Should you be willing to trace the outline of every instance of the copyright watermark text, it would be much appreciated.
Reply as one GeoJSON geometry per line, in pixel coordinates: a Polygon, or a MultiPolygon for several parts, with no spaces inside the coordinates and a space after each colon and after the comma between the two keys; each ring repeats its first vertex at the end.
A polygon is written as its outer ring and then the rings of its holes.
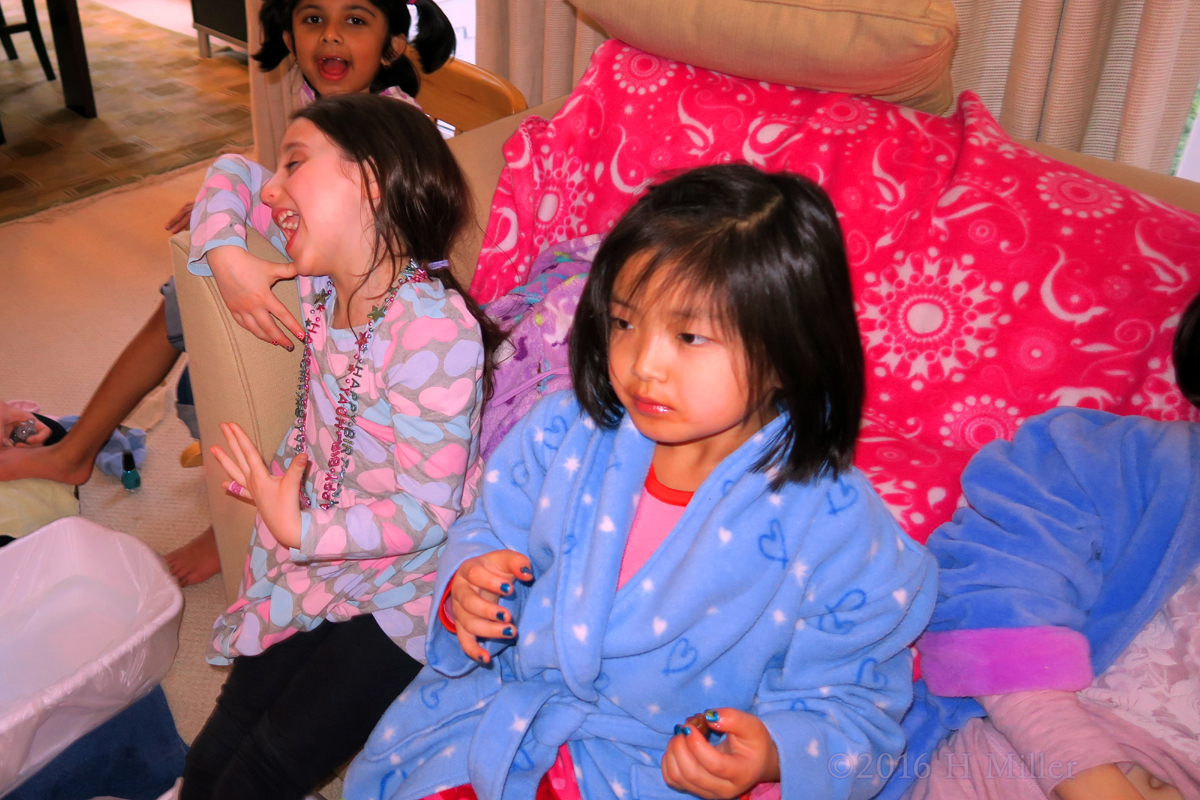
{"type": "Polygon", "coordinates": [[[1045,779],[1061,780],[1074,777],[1079,762],[1073,761],[1067,762],[1047,759],[1044,753],[1031,753],[1021,757],[1014,753],[978,755],[967,753],[952,753],[933,761],[925,754],[911,759],[907,753],[896,758],[886,753],[876,757],[870,754],[839,753],[829,757],[828,770],[836,778],[875,779],[888,780],[894,776],[903,779],[929,777],[936,769],[940,773],[934,777],[968,778],[974,773],[986,779],[1045,779]]]}

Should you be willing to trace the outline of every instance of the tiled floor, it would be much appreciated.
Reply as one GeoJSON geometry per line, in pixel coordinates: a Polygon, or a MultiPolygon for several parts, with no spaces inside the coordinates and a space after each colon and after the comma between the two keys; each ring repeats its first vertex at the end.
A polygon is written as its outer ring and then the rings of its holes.
{"type": "MultiPolygon", "coordinates": [[[[63,107],[59,81],[45,81],[28,36],[14,36],[20,60],[0,60],[0,113],[8,143],[0,146],[0,222],[195,162],[225,150],[247,148],[252,144],[247,67],[229,51],[205,62],[198,58],[195,39],[154,26],[89,0],[79,2],[99,118],[88,120],[63,107]]],[[[0,0],[9,19],[21,19],[19,2],[0,0]]]]}

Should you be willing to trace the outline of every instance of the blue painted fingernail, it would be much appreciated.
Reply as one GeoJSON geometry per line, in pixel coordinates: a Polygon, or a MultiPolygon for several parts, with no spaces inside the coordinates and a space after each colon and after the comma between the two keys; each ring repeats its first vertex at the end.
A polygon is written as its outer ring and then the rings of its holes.
{"type": "Polygon", "coordinates": [[[500,593],[506,595],[511,592],[511,586],[508,582],[500,584],[500,593]]]}
{"type": "Polygon", "coordinates": [[[704,712],[705,719],[710,723],[715,723],[721,721],[717,710],[711,709],[704,712]]]}
{"type": "Polygon", "coordinates": [[[507,627],[503,629],[503,635],[506,637],[511,637],[515,634],[512,627],[507,627]]]}
{"type": "Polygon", "coordinates": [[[685,727],[681,725],[677,724],[674,727],[674,735],[685,735],[685,727]]]}
{"type": "Polygon", "coordinates": [[[496,615],[497,620],[502,622],[505,621],[505,615],[503,611],[499,612],[497,612],[496,615]]]}
{"type": "Polygon", "coordinates": [[[528,567],[521,567],[520,572],[525,575],[532,576],[532,570],[528,567]]]}

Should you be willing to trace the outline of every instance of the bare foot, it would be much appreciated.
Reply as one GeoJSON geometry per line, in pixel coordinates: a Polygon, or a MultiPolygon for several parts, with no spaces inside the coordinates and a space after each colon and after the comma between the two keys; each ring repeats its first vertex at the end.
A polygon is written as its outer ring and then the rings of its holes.
{"type": "Polygon", "coordinates": [[[77,486],[85,483],[89,480],[94,464],[93,457],[77,457],[62,446],[68,443],[66,439],[54,445],[42,447],[0,447],[0,481],[5,481],[26,478],[43,478],[77,486]]]}
{"type": "Polygon", "coordinates": [[[203,582],[221,571],[218,551],[212,526],[183,546],[168,554],[166,558],[170,571],[182,588],[203,582]]]}

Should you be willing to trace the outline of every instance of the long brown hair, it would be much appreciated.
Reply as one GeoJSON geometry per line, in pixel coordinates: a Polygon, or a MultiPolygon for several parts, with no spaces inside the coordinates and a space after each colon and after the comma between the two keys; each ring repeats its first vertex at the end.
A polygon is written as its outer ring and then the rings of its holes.
{"type": "Polygon", "coordinates": [[[447,260],[450,247],[471,216],[470,196],[463,173],[433,122],[411,104],[379,96],[356,94],[323,98],[296,113],[293,118],[311,120],[334,144],[347,160],[358,164],[365,185],[372,179],[379,188],[379,200],[372,202],[375,236],[373,265],[364,280],[377,269],[387,266],[393,283],[411,259],[448,288],[459,293],[480,328],[485,355],[484,399],[491,396],[495,351],[504,337],[496,325],[447,268],[430,266],[447,260]]]}

